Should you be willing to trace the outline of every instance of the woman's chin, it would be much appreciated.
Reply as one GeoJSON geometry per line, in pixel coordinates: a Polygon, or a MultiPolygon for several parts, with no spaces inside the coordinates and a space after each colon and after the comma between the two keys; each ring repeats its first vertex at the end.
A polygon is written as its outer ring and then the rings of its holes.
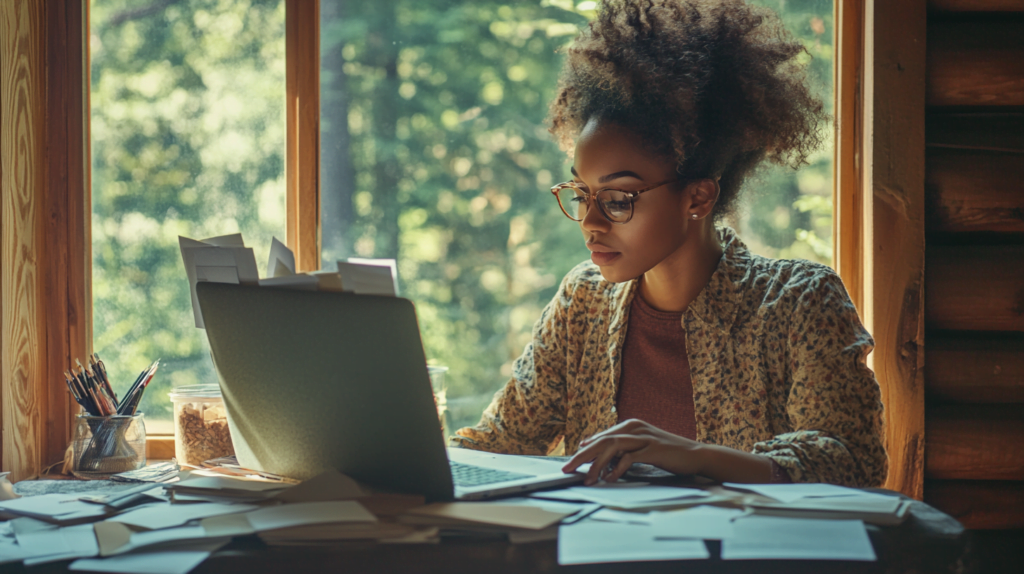
{"type": "Polygon", "coordinates": [[[629,281],[639,277],[640,273],[629,273],[628,271],[620,269],[613,265],[598,266],[604,279],[609,282],[614,283],[620,283],[629,281]]]}

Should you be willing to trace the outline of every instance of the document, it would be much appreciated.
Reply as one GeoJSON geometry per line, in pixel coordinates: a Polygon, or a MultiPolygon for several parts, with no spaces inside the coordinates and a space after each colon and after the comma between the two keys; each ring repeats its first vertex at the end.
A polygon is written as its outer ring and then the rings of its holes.
{"type": "Polygon", "coordinates": [[[655,503],[680,499],[705,497],[709,495],[706,491],[689,488],[662,486],[657,486],[641,483],[611,483],[594,486],[576,486],[558,490],[533,493],[531,497],[557,500],[584,501],[618,508],[642,506],[649,503],[655,503]]]}
{"type": "Polygon", "coordinates": [[[372,523],[377,521],[377,518],[356,501],[330,501],[328,502],[316,502],[288,504],[263,508],[246,513],[245,517],[256,532],[320,524],[360,522],[372,523]]]}
{"type": "Polygon", "coordinates": [[[649,513],[629,512],[606,508],[603,508],[590,516],[590,519],[598,521],[631,524],[652,525],[652,517],[656,513],[649,513]]]}
{"type": "Polygon", "coordinates": [[[655,537],[659,539],[678,539],[682,538],[712,540],[721,540],[732,537],[734,533],[733,521],[746,513],[743,510],[710,506],[697,506],[688,509],[664,512],[658,512],[652,513],[650,522],[653,528],[655,537]]]}
{"type": "Polygon", "coordinates": [[[26,566],[71,559],[96,556],[99,550],[91,525],[87,524],[65,527],[59,527],[27,518],[15,519],[13,526],[21,556],[26,566]],[[25,521],[31,521],[39,524],[32,524],[25,521]]]}
{"type": "Polygon", "coordinates": [[[563,525],[559,528],[558,541],[558,564],[565,565],[617,562],[704,559],[709,559],[709,554],[703,540],[656,540],[651,526],[586,520],[572,525],[563,525]]]}
{"type": "Polygon", "coordinates": [[[853,497],[883,499],[898,499],[898,497],[879,494],[831,484],[817,483],[769,484],[757,484],[723,483],[724,487],[732,489],[750,491],[786,503],[793,502],[801,499],[810,498],[853,497]]]}
{"type": "Polygon", "coordinates": [[[244,513],[255,509],[256,506],[245,504],[205,503],[193,504],[157,504],[124,513],[110,519],[110,521],[151,530],[167,528],[182,525],[192,520],[227,514],[244,513]]]}
{"type": "Polygon", "coordinates": [[[0,511],[5,511],[13,514],[61,522],[91,518],[102,518],[113,511],[102,505],[86,502],[79,500],[85,493],[76,494],[48,494],[26,497],[0,502],[0,511]]]}
{"type": "Polygon", "coordinates": [[[336,470],[333,469],[286,489],[275,495],[274,499],[288,503],[315,502],[358,499],[366,496],[356,481],[336,470]]]}
{"type": "Polygon", "coordinates": [[[292,275],[296,274],[296,269],[294,253],[285,245],[273,236],[265,278],[274,278],[292,275]]]}
{"type": "Polygon", "coordinates": [[[338,261],[337,264],[344,291],[362,294],[393,296],[398,296],[397,269],[395,259],[372,259],[350,258],[346,261],[338,261]]]}
{"type": "Polygon", "coordinates": [[[862,521],[856,520],[825,520],[760,516],[746,516],[733,521],[734,534],[722,541],[721,559],[726,560],[755,559],[792,559],[874,561],[876,556],[862,521]]]}
{"type": "Polygon", "coordinates": [[[576,512],[571,508],[560,511],[551,511],[533,506],[517,505],[509,505],[487,502],[455,502],[453,503],[437,503],[413,509],[405,513],[404,520],[412,523],[441,525],[478,524],[534,530],[540,530],[556,524],[564,518],[576,512]]]}
{"type": "Polygon", "coordinates": [[[69,570],[125,574],[187,574],[231,539],[219,539],[217,540],[206,540],[180,547],[147,551],[146,550],[105,558],[93,558],[76,560],[69,565],[69,570]]]}
{"type": "Polygon", "coordinates": [[[195,324],[199,329],[204,327],[195,287],[197,282],[202,281],[241,284],[258,284],[259,277],[252,248],[245,247],[241,234],[234,234],[200,240],[196,240],[179,236],[179,246],[187,276],[189,280],[195,324]]]}

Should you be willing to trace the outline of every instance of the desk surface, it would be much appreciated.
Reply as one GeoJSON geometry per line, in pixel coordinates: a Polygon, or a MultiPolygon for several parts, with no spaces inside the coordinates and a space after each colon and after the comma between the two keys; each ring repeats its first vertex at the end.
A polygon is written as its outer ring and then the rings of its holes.
{"type": "MultiPolygon", "coordinates": [[[[879,560],[873,563],[808,561],[723,561],[719,559],[720,543],[708,542],[711,560],[604,564],[562,567],[557,564],[557,547],[554,541],[517,545],[498,540],[445,540],[438,545],[380,545],[370,542],[354,541],[323,547],[267,547],[255,537],[239,538],[217,552],[192,572],[210,574],[278,572],[405,572],[449,574],[478,574],[552,572],[631,572],[658,573],[662,572],[715,573],[881,573],[912,572],[916,574],[961,572],[970,562],[969,535],[956,520],[921,502],[913,502],[909,519],[899,526],[881,527],[869,525],[868,532],[879,560]]],[[[97,490],[102,484],[65,481],[41,481],[34,483],[18,483],[17,491],[25,495],[57,490],[97,490]]],[[[68,562],[25,569],[20,565],[0,566],[0,573],[13,572],[39,573],[66,572],[68,562]]]]}

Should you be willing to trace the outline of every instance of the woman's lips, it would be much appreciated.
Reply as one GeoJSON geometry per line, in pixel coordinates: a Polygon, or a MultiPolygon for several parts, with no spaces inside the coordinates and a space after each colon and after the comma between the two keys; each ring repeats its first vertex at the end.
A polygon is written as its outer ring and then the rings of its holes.
{"type": "Polygon", "coordinates": [[[596,265],[600,266],[609,264],[621,255],[619,252],[592,252],[591,259],[596,265]]]}
{"type": "Polygon", "coordinates": [[[591,257],[592,261],[597,265],[606,265],[610,263],[620,256],[621,252],[614,251],[610,248],[596,243],[594,244],[588,244],[587,247],[592,252],[591,257]]]}

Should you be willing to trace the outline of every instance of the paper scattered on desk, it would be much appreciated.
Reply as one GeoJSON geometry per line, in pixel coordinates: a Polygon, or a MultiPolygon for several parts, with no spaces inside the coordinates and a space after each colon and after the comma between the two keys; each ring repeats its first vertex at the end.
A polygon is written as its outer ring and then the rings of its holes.
{"type": "Polygon", "coordinates": [[[239,284],[258,284],[259,276],[252,248],[245,247],[241,234],[234,234],[200,240],[196,240],[179,236],[179,245],[184,265],[189,282],[195,322],[196,327],[205,328],[196,292],[196,283],[200,281],[239,284]]]}
{"type": "Polygon", "coordinates": [[[558,564],[565,565],[617,562],[704,559],[709,559],[709,554],[703,540],[656,540],[651,526],[586,520],[572,525],[563,525],[559,528],[558,541],[558,564]]]}
{"type": "Polygon", "coordinates": [[[20,497],[13,491],[13,485],[8,478],[9,472],[2,472],[0,475],[0,501],[12,500],[20,497]]]}
{"type": "Polygon", "coordinates": [[[366,497],[366,495],[354,480],[336,470],[331,469],[301,483],[293,486],[275,495],[274,499],[287,503],[316,502],[339,500],[348,500],[366,497]]]}
{"type": "Polygon", "coordinates": [[[69,570],[111,573],[118,574],[187,574],[231,539],[219,539],[217,540],[207,540],[169,549],[147,550],[99,559],[92,558],[76,560],[69,565],[69,570]]]}
{"type": "Polygon", "coordinates": [[[721,555],[722,560],[759,559],[794,559],[872,561],[877,559],[862,520],[824,520],[762,516],[746,516],[733,521],[734,535],[723,540],[721,555]]]}
{"type": "Polygon", "coordinates": [[[639,505],[682,499],[708,497],[708,492],[698,489],[631,483],[613,483],[587,487],[581,485],[553,491],[546,491],[532,494],[531,497],[559,500],[566,500],[585,501],[612,507],[631,507],[639,505]]]}
{"type": "Polygon", "coordinates": [[[86,493],[76,494],[48,494],[26,497],[0,502],[0,510],[13,514],[62,522],[70,522],[75,520],[104,517],[111,511],[102,505],[89,503],[78,499],[86,493]]]}
{"type": "Polygon", "coordinates": [[[688,538],[692,539],[721,540],[732,537],[734,533],[733,521],[744,514],[743,510],[710,506],[699,506],[688,509],[664,512],[656,512],[651,514],[651,523],[656,538],[663,539],[688,538]]]}
{"type": "Polygon", "coordinates": [[[414,523],[428,523],[435,519],[437,525],[453,525],[459,523],[470,523],[536,530],[540,530],[555,524],[576,511],[568,509],[558,513],[533,506],[517,505],[504,505],[499,502],[494,503],[486,502],[470,502],[436,503],[410,510],[406,515],[406,519],[419,519],[414,523]]]}
{"type": "Polygon", "coordinates": [[[227,514],[243,513],[254,510],[256,506],[245,504],[205,503],[187,504],[169,504],[159,503],[123,513],[108,520],[150,530],[180,526],[192,520],[227,514]]]}
{"type": "Polygon", "coordinates": [[[330,501],[328,502],[319,502],[288,504],[263,508],[247,513],[245,516],[255,531],[277,530],[286,528],[322,524],[360,522],[372,523],[377,521],[377,518],[356,501],[330,501]]]}
{"type": "Polygon", "coordinates": [[[608,522],[616,522],[620,523],[650,525],[652,522],[652,513],[644,513],[623,511],[607,508],[603,508],[589,517],[593,520],[608,522]]]}
{"type": "Polygon", "coordinates": [[[398,296],[397,269],[395,259],[372,259],[350,258],[346,261],[338,261],[337,264],[344,291],[359,294],[398,296]]]}
{"type": "Polygon", "coordinates": [[[820,483],[766,484],[723,483],[724,487],[732,489],[754,492],[785,503],[794,502],[801,499],[843,497],[873,498],[882,499],[892,499],[896,497],[830,484],[820,483]]]}

